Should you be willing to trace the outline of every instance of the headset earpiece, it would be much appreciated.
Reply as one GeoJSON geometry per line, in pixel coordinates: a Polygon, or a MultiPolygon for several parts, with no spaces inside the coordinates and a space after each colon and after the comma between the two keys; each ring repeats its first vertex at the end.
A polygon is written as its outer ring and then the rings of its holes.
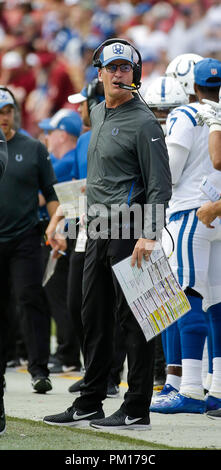
{"type": "Polygon", "coordinates": [[[91,112],[94,106],[95,106],[100,102],[100,98],[104,96],[103,84],[99,80],[98,78],[95,78],[92,82],[88,84],[87,91],[87,99],[89,116],[91,112]]]}
{"type": "Polygon", "coordinates": [[[99,59],[99,57],[104,47],[115,43],[118,42],[122,44],[130,46],[136,53],[138,57],[138,62],[134,64],[133,69],[133,83],[134,83],[136,87],[140,87],[141,83],[142,67],[142,60],[140,52],[129,42],[126,40],[119,38],[113,38],[115,39],[110,39],[105,41],[95,50],[93,55],[92,62],[93,66],[96,67],[101,68],[102,66],[101,62],[99,59]]]}

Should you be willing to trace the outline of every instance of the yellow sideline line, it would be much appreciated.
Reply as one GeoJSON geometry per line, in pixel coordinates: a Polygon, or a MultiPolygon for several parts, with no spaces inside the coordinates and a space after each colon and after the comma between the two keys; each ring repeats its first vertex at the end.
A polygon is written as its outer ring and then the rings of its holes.
{"type": "MultiPolygon", "coordinates": [[[[61,374],[54,374],[56,375],[52,375],[52,377],[55,376],[53,377],[63,378],[71,380],[79,380],[83,378],[83,376],[81,375],[77,376],[73,375],[61,374]]],[[[23,373],[27,373],[27,369],[25,368],[16,368],[16,372],[23,373]]],[[[120,384],[120,386],[127,388],[128,386],[127,382],[122,381],[120,384]]],[[[162,386],[155,386],[154,389],[155,390],[157,391],[162,389],[164,387],[162,386]]]]}
{"type": "MultiPolygon", "coordinates": [[[[63,374],[62,373],[60,374],[52,374],[52,376],[64,379],[63,378],[71,380],[79,380],[83,378],[83,376],[79,375],[79,376],[63,374]]],[[[27,369],[21,368],[16,368],[16,372],[23,373],[27,373],[27,369]]],[[[126,382],[121,382],[119,386],[128,387],[128,384],[126,382]]]]}

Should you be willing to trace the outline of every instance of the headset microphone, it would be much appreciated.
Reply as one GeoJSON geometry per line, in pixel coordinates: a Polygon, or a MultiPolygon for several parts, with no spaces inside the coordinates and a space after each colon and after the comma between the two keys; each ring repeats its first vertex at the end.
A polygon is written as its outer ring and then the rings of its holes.
{"type": "Polygon", "coordinates": [[[123,89],[130,90],[136,90],[139,88],[135,85],[133,83],[132,85],[128,85],[121,82],[117,83],[118,86],[123,89]]]}

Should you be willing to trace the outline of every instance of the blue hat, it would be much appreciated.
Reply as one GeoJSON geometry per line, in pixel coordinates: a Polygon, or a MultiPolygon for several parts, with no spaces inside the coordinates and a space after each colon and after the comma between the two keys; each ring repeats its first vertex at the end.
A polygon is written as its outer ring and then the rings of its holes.
{"type": "Polygon", "coordinates": [[[194,69],[194,79],[195,83],[201,86],[212,87],[217,87],[221,86],[221,63],[219,60],[211,58],[206,58],[202,60],[201,60],[195,64],[194,69]]]}
{"type": "Polygon", "coordinates": [[[12,95],[6,90],[0,88],[0,109],[9,104],[15,107],[15,101],[13,99],[12,95]]]}
{"type": "Polygon", "coordinates": [[[39,123],[39,127],[44,130],[47,131],[57,130],[56,129],[67,131],[66,132],[77,137],[81,134],[82,128],[82,120],[80,116],[77,112],[67,109],[66,110],[65,108],[60,110],[51,118],[44,119],[39,123]]]}
{"type": "Polygon", "coordinates": [[[133,52],[132,48],[128,45],[125,45],[117,42],[112,44],[105,46],[100,55],[99,59],[103,67],[115,60],[122,59],[120,60],[125,60],[131,63],[132,64],[134,63],[133,58],[133,52]]]}

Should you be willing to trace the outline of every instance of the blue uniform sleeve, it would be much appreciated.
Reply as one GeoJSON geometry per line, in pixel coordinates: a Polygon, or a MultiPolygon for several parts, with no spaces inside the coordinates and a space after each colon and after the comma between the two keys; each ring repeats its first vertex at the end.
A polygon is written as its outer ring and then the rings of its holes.
{"type": "Polygon", "coordinates": [[[87,155],[89,143],[91,135],[91,131],[87,131],[79,137],[76,148],[75,149],[76,153],[76,157],[75,162],[73,165],[72,172],[72,178],[79,179],[86,178],[87,176],[87,155]]]}

